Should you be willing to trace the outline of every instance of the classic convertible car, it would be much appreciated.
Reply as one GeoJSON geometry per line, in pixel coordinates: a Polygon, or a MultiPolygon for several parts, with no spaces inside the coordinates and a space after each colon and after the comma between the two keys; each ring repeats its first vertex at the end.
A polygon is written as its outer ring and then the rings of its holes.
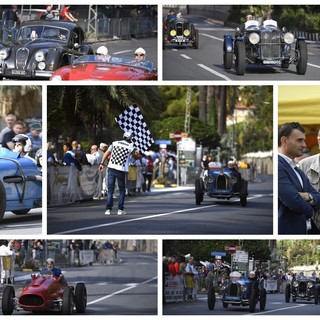
{"type": "Polygon", "coordinates": [[[194,24],[190,23],[187,19],[181,18],[174,18],[169,21],[164,23],[163,32],[163,51],[165,48],[166,44],[175,44],[180,46],[183,45],[192,45],[195,49],[199,49],[199,31],[194,26],[194,24]]]}
{"type": "Polygon", "coordinates": [[[33,208],[41,206],[42,200],[42,180],[41,173],[35,163],[31,160],[27,158],[19,157],[19,153],[10,151],[8,149],[0,147],[0,223],[6,211],[11,211],[15,214],[19,215],[26,214],[33,208]]]}
{"type": "Polygon", "coordinates": [[[41,312],[46,311],[55,311],[60,312],[65,315],[69,315],[73,313],[74,309],[79,313],[85,313],[87,302],[87,293],[85,283],[77,283],[75,287],[66,284],[61,274],[58,278],[57,276],[45,274],[31,274],[31,282],[24,287],[21,294],[17,297],[13,286],[5,286],[2,297],[2,311],[4,315],[11,315],[14,310],[19,311],[41,312]]]}
{"type": "Polygon", "coordinates": [[[295,42],[295,36],[285,28],[279,29],[275,20],[265,20],[261,26],[257,20],[246,21],[244,31],[237,28],[234,39],[230,34],[224,35],[223,52],[223,61],[225,69],[232,69],[233,60],[235,57],[235,70],[237,75],[244,75],[246,66],[250,64],[276,66],[280,66],[284,69],[288,69],[290,64],[295,64],[297,74],[302,75],[306,74],[308,57],[306,41],[304,37],[298,37],[295,42]]]}
{"type": "Polygon", "coordinates": [[[222,294],[222,303],[224,308],[228,308],[229,305],[238,306],[249,306],[249,312],[255,312],[256,306],[259,302],[260,311],[264,311],[266,304],[266,291],[263,287],[263,280],[256,279],[252,279],[246,277],[242,277],[239,272],[230,273],[230,278],[229,282],[225,284],[222,294]],[[234,275],[239,274],[236,276],[234,275]]]}
{"type": "Polygon", "coordinates": [[[135,61],[132,57],[111,56],[108,61],[102,61],[99,55],[85,55],[73,61],[72,65],[64,66],[59,69],[51,76],[50,80],[123,80],[121,81],[130,80],[157,80],[157,72],[152,62],[144,60],[145,61],[135,61]]]}
{"type": "Polygon", "coordinates": [[[292,280],[292,282],[287,284],[285,290],[285,300],[288,304],[289,303],[291,297],[293,302],[296,302],[297,298],[298,300],[302,300],[311,301],[313,298],[315,304],[319,304],[319,295],[320,285],[317,281],[315,277],[311,278],[313,277],[298,276],[297,278],[292,280]]]}
{"type": "Polygon", "coordinates": [[[74,59],[85,54],[92,54],[92,49],[89,45],[85,43],[85,36],[83,31],[80,26],[73,22],[38,20],[34,21],[26,21],[19,26],[12,44],[8,45],[1,45],[0,50],[0,79],[6,78],[23,79],[49,79],[53,72],[62,66],[71,64],[74,59]]]}
{"type": "Polygon", "coordinates": [[[206,194],[210,197],[220,199],[225,199],[229,200],[233,197],[239,197],[241,206],[245,207],[247,203],[248,189],[248,182],[245,180],[236,176],[229,168],[223,168],[220,162],[212,162],[209,166],[209,170],[205,170],[203,175],[195,180],[195,194],[196,204],[199,206],[204,199],[204,195],[206,194]]]}

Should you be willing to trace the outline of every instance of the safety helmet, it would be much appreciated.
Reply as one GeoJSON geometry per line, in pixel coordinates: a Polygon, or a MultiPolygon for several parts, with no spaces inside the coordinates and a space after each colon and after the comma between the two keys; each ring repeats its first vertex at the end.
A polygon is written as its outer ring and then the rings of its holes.
{"type": "Polygon", "coordinates": [[[250,279],[254,279],[255,277],[256,276],[254,271],[250,271],[249,276],[250,279]]]}
{"type": "Polygon", "coordinates": [[[42,166],[42,148],[41,148],[39,149],[38,149],[35,155],[35,159],[37,162],[37,163],[38,166],[42,166]]]}
{"type": "Polygon", "coordinates": [[[133,137],[133,133],[131,132],[124,132],[123,137],[123,139],[127,141],[131,141],[131,140],[133,137]]]}
{"type": "Polygon", "coordinates": [[[32,145],[31,140],[27,135],[23,134],[19,134],[14,137],[13,136],[12,142],[16,143],[20,143],[24,145],[24,151],[27,152],[31,151],[31,149],[32,145]]]}
{"type": "Polygon", "coordinates": [[[144,54],[145,55],[146,55],[146,51],[141,47],[140,47],[135,50],[135,54],[140,53],[144,54]]]}
{"type": "Polygon", "coordinates": [[[108,54],[108,50],[106,46],[101,46],[97,48],[96,53],[97,54],[101,54],[107,56],[108,54]]]}

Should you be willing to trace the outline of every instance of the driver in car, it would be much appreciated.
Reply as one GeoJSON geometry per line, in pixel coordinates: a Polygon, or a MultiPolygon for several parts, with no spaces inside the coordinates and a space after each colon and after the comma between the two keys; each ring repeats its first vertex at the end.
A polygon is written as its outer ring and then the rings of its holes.
{"type": "Polygon", "coordinates": [[[55,264],[54,260],[52,258],[48,258],[46,261],[46,268],[43,268],[41,272],[45,273],[45,271],[47,271],[51,272],[54,276],[58,277],[63,274],[60,268],[57,268],[54,266],[55,264]]]}

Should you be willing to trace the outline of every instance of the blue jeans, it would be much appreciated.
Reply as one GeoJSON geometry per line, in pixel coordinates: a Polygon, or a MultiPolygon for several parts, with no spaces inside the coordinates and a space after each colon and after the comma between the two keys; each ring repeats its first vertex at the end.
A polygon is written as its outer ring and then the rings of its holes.
{"type": "Polygon", "coordinates": [[[123,211],[124,207],[125,193],[125,186],[126,172],[121,171],[110,168],[108,168],[108,189],[107,200],[107,204],[106,208],[111,210],[113,206],[113,197],[116,179],[118,184],[119,190],[118,209],[123,211]]]}

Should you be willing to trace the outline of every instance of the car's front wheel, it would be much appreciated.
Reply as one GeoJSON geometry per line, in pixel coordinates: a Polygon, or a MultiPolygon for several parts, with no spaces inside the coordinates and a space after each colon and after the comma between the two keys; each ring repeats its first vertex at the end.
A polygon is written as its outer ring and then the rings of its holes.
{"type": "Polygon", "coordinates": [[[303,40],[297,40],[296,45],[296,60],[297,58],[296,68],[297,74],[302,75],[306,74],[308,57],[307,49],[307,45],[305,41],[303,40]]]}
{"type": "Polygon", "coordinates": [[[285,288],[285,302],[288,303],[290,302],[291,291],[291,287],[290,284],[287,284],[285,288]]]}
{"type": "Polygon", "coordinates": [[[19,210],[13,210],[12,213],[14,213],[16,215],[24,215],[28,213],[31,209],[23,209],[19,210]]]}
{"type": "Polygon", "coordinates": [[[215,304],[216,299],[215,294],[214,286],[211,284],[208,290],[207,298],[208,304],[209,311],[210,310],[214,310],[215,304]]]}
{"type": "Polygon", "coordinates": [[[265,310],[266,302],[266,298],[267,294],[266,293],[266,289],[262,288],[264,289],[261,289],[260,294],[260,311],[264,311],[265,310]]]}
{"type": "Polygon", "coordinates": [[[231,52],[224,52],[223,56],[224,68],[225,69],[230,70],[232,67],[233,57],[233,53],[231,52]]]}
{"type": "Polygon", "coordinates": [[[79,313],[84,313],[86,309],[87,301],[87,292],[86,287],[84,283],[79,283],[76,285],[75,292],[75,301],[76,311],[79,313]]]}
{"type": "Polygon", "coordinates": [[[15,290],[14,290],[13,286],[6,286],[3,292],[2,297],[2,311],[4,315],[10,315],[13,313],[14,307],[15,290]]]}
{"type": "Polygon", "coordinates": [[[195,192],[196,204],[199,205],[200,205],[203,200],[203,193],[202,180],[200,179],[196,179],[195,184],[195,192]]]}
{"type": "Polygon", "coordinates": [[[6,192],[2,182],[0,180],[0,222],[1,222],[5,213],[6,209],[6,192]]]}
{"type": "Polygon", "coordinates": [[[194,48],[197,49],[199,48],[199,33],[198,29],[195,29],[194,43],[193,44],[194,48]]]}
{"type": "Polygon", "coordinates": [[[235,44],[235,68],[237,75],[244,75],[245,71],[245,43],[242,41],[236,41],[235,44]]]}
{"type": "Polygon", "coordinates": [[[74,297],[71,288],[67,287],[65,289],[63,293],[62,310],[62,314],[66,315],[70,315],[73,313],[74,301],[74,297]]]}

